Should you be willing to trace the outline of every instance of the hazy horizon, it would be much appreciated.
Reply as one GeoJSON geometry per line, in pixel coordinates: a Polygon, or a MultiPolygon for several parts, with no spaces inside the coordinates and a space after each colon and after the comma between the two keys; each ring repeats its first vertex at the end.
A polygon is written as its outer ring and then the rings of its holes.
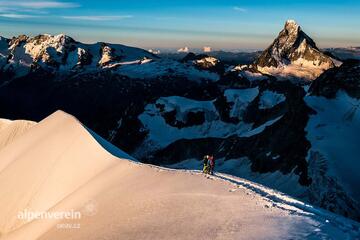
{"type": "Polygon", "coordinates": [[[308,0],[296,2],[258,0],[252,1],[238,1],[230,0],[225,3],[217,0],[209,2],[202,0],[196,1],[178,0],[170,2],[162,0],[152,2],[140,0],[136,1],[109,1],[103,2],[88,0],[58,1],[10,1],[0,0],[0,36],[9,37],[25,34],[32,36],[44,33],[55,34],[64,33],[79,41],[87,43],[101,42],[119,43],[144,48],[167,49],[175,49],[187,46],[191,48],[201,48],[208,45],[214,49],[233,50],[258,50],[266,48],[278,34],[287,19],[294,19],[301,25],[304,31],[314,39],[320,48],[360,46],[360,32],[357,31],[360,21],[360,3],[356,1],[345,0],[340,2],[331,0],[327,1],[322,0],[314,2],[308,0]]]}

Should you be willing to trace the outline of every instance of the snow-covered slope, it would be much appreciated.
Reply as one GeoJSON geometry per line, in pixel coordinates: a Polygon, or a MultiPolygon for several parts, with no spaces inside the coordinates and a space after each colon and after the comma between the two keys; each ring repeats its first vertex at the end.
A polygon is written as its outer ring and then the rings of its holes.
{"type": "Polygon", "coordinates": [[[286,99],[287,98],[283,95],[285,94],[281,94],[271,91],[267,90],[263,92],[260,98],[259,108],[262,109],[270,109],[275,106],[285,101],[286,99]]]}
{"type": "Polygon", "coordinates": [[[4,148],[6,146],[21,136],[34,126],[36,123],[31,121],[21,120],[12,121],[4,119],[0,119],[0,149],[4,148]]]}
{"type": "Polygon", "coordinates": [[[306,103],[316,112],[311,115],[306,127],[307,139],[312,143],[307,157],[312,176],[314,180],[314,187],[318,188],[316,198],[323,202],[328,202],[338,213],[347,212],[346,215],[351,216],[355,212],[359,212],[360,192],[357,186],[360,181],[359,174],[360,168],[359,159],[360,153],[358,145],[360,133],[360,115],[359,111],[360,103],[360,62],[345,62],[340,68],[325,73],[312,84],[309,95],[305,97],[306,103]],[[337,193],[337,198],[330,197],[337,193]],[[348,208],[352,209],[352,211],[345,210],[348,208]]]}
{"type": "Polygon", "coordinates": [[[198,69],[190,64],[184,64],[174,60],[164,59],[159,60],[137,64],[128,64],[121,67],[114,71],[115,73],[132,78],[145,79],[155,79],[163,77],[171,78],[172,77],[177,77],[189,79],[196,81],[206,80],[209,81],[215,81],[219,80],[219,75],[215,73],[198,69]]]}
{"type": "Polygon", "coordinates": [[[119,150],[108,152],[101,146],[110,144],[98,143],[99,137],[93,138],[92,133],[88,131],[73,117],[58,111],[42,121],[0,151],[0,231],[2,240],[65,239],[110,239],[199,239],[203,238],[218,239],[356,239],[360,237],[360,225],[353,221],[310,206],[280,193],[245,180],[222,174],[209,178],[196,171],[178,171],[127,161],[128,155],[119,150]],[[44,211],[48,213],[79,212],[81,217],[70,219],[41,218],[27,222],[18,218],[19,211],[40,212],[44,211]]]}
{"type": "Polygon", "coordinates": [[[317,47],[315,43],[307,34],[303,32],[300,26],[293,20],[288,20],[285,24],[284,29],[280,32],[278,37],[274,41],[262,54],[254,63],[255,68],[264,73],[270,74],[284,78],[298,78],[306,80],[312,80],[319,76],[323,71],[341,63],[321,52],[317,47]]]}
{"type": "MultiPolygon", "coordinates": [[[[334,99],[326,99],[325,97],[311,96],[306,97],[306,103],[317,112],[311,116],[306,128],[307,134],[307,138],[311,143],[311,148],[308,155],[309,167],[314,182],[313,186],[319,188],[318,194],[322,200],[332,202],[334,208],[339,208],[336,212],[345,212],[347,207],[351,206],[359,212],[360,190],[356,187],[360,181],[360,165],[359,161],[360,151],[358,142],[360,134],[360,112],[358,109],[360,105],[359,99],[353,98],[343,91],[339,91],[334,99]],[[344,201],[344,199],[331,199],[334,190],[349,196],[349,200],[345,203],[334,204],[336,202],[344,201]],[[332,188],[327,187],[326,185],[332,185],[332,188]],[[352,203],[350,199],[356,200],[352,203]]],[[[351,216],[351,212],[346,214],[351,216]]]]}

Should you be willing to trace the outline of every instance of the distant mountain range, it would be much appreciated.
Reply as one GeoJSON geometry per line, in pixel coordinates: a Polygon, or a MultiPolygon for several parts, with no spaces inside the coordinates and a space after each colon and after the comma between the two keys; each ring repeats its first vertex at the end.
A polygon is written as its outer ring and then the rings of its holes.
{"type": "Polygon", "coordinates": [[[342,61],[350,59],[355,59],[360,60],[360,47],[351,47],[347,48],[331,48],[325,49],[323,50],[335,56],[342,61]]]}
{"type": "MultiPolygon", "coordinates": [[[[203,54],[208,55],[214,57],[218,59],[225,64],[230,65],[246,64],[250,64],[254,62],[261,54],[262,53],[261,51],[253,52],[240,52],[220,51],[210,51],[212,52],[204,53],[200,53],[203,54]]],[[[167,58],[176,60],[180,60],[184,58],[188,53],[161,53],[157,55],[162,58],[167,58]]]]}
{"type": "Polygon", "coordinates": [[[355,60],[345,60],[336,56],[332,50],[328,53],[318,49],[314,41],[302,31],[300,26],[293,21],[287,21],[279,35],[265,51],[256,54],[213,52],[203,54],[185,53],[180,58],[154,54],[142,49],[107,43],[83,44],[65,35],[41,35],[31,38],[24,35],[10,39],[0,38],[0,116],[9,119],[26,119],[38,121],[60,109],[72,114],[103,137],[143,162],[180,168],[200,168],[202,155],[209,153],[214,154],[217,160],[217,170],[246,178],[277,189],[339,214],[359,220],[360,216],[359,202],[360,194],[358,188],[360,165],[357,158],[360,154],[358,147],[360,123],[360,63],[355,60]]]}

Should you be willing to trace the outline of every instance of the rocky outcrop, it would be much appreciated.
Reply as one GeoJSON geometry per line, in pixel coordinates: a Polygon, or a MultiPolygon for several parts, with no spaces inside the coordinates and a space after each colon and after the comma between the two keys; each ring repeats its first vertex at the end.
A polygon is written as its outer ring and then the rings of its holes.
{"type": "Polygon", "coordinates": [[[338,68],[331,69],[322,74],[319,78],[314,81],[311,86],[310,91],[312,95],[323,96],[329,98],[334,98],[339,90],[343,90],[347,92],[351,96],[355,98],[360,98],[360,61],[356,60],[349,60],[344,62],[344,64],[338,68]]]}
{"type": "Polygon", "coordinates": [[[198,68],[202,70],[206,70],[219,73],[221,74],[224,73],[225,67],[223,63],[221,61],[214,57],[204,54],[199,54],[197,55],[191,52],[190,52],[180,61],[184,63],[189,63],[189,62],[193,64],[198,68]]]}

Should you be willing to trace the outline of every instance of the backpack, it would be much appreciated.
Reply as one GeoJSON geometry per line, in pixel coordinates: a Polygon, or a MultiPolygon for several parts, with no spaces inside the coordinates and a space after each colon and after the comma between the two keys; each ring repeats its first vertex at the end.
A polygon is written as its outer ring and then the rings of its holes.
{"type": "Polygon", "coordinates": [[[205,155],[203,159],[203,164],[206,165],[207,165],[209,160],[209,156],[207,155],[205,155]]]}
{"type": "Polygon", "coordinates": [[[209,159],[209,165],[213,167],[215,165],[214,158],[215,157],[211,156],[207,159],[209,159]]]}

